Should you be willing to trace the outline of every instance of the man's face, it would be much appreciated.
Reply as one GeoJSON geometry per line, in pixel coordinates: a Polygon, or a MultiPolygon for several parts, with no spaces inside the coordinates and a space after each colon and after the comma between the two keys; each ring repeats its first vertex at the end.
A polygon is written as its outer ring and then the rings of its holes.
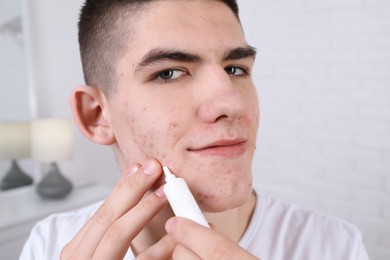
{"type": "Polygon", "coordinates": [[[172,172],[186,180],[203,210],[217,212],[242,205],[250,196],[252,189],[251,164],[254,151],[259,118],[258,103],[256,92],[250,74],[254,60],[252,53],[246,42],[240,25],[233,13],[226,5],[217,1],[157,1],[142,12],[132,31],[131,39],[128,39],[129,49],[117,66],[118,85],[108,104],[110,122],[116,138],[115,150],[123,167],[128,167],[137,162],[141,163],[150,158],[155,158],[170,168],[172,172]]]}

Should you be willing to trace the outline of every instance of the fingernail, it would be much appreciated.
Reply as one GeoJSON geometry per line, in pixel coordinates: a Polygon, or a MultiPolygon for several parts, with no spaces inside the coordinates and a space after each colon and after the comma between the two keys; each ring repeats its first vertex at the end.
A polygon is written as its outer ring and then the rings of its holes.
{"type": "Polygon", "coordinates": [[[168,220],[165,225],[166,232],[169,234],[173,233],[175,231],[176,227],[177,221],[175,217],[173,217],[169,219],[168,220]]]}
{"type": "Polygon", "coordinates": [[[143,168],[143,172],[147,175],[151,175],[157,172],[157,168],[156,164],[152,161],[148,161],[144,167],[143,168]]]}
{"type": "Polygon", "coordinates": [[[158,197],[162,198],[166,197],[163,189],[164,185],[160,187],[155,191],[155,193],[158,197]]]}

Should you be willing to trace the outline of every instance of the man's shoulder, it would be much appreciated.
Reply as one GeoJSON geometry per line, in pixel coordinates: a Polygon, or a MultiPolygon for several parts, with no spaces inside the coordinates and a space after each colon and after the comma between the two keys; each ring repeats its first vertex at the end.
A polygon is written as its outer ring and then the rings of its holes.
{"type": "Polygon", "coordinates": [[[75,210],[52,214],[39,222],[34,226],[30,233],[30,235],[23,248],[20,259],[58,259],[60,252],[64,245],[70,241],[78,231],[95,212],[102,202],[102,201],[75,210]]]}
{"type": "Polygon", "coordinates": [[[49,241],[55,241],[59,242],[63,240],[65,241],[74,236],[77,232],[87,221],[96,211],[103,201],[101,201],[73,210],[71,210],[52,214],[35,224],[31,232],[31,236],[39,234],[42,239],[49,241]]]}
{"type": "Polygon", "coordinates": [[[257,205],[250,224],[241,244],[255,253],[261,258],[288,259],[305,259],[305,255],[314,257],[320,253],[326,259],[355,259],[359,251],[364,252],[365,250],[362,244],[362,237],[358,228],[354,225],[337,217],[332,216],[319,212],[303,208],[292,202],[261,192],[257,192],[257,205]],[[260,243],[262,246],[261,250],[256,249],[260,243]]]}
{"type": "Polygon", "coordinates": [[[103,201],[99,201],[89,205],[73,210],[66,211],[49,215],[49,216],[37,223],[37,225],[47,225],[48,223],[52,223],[58,226],[60,225],[64,225],[75,224],[80,222],[83,224],[94,214],[103,201]]]}
{"type": "Polygon", "coordinates": [[[311,234],[315,234],[315,230],[321,234],[325,232],[328,236],[333,234],[338,236],[344,234],[347,236],[353,236],[360,235],[359,229],[354,225],[338,217],[317,211],[301,207],[295,203],[282,199],[274,197],[264,193],[258,194],[260,207],[263,207],[263,217],[265,222],[273,221],[276,225],[285,224],[290,231],[303,232],[306,228],[310,228],[311,234]]]}

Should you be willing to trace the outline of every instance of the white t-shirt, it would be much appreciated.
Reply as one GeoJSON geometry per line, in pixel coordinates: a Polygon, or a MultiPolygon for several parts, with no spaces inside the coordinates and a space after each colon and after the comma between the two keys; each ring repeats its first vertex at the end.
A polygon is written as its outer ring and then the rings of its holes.
{"type": "MultiPolygon", "coordinates": [[[[249,226],[239,243],[240,246],[263,260],[365,260],[369,259],[362,241],[362,237],[357,227],[336,218],[302,209],[294,204],[274,198],[262,193],[257,193],[257,201],[256,208],[249,226]]],[[[99,202],[76,211],[52,215],[35,225],[24,247],[20,257],[21,260],[32,259],[38,260],[53,259],[59,259],[59,255],[62,248],[77,232],[94,213],[102,202],[99,202]]],[[[124,259],[135,259],[130,249],[124,259]]]]}

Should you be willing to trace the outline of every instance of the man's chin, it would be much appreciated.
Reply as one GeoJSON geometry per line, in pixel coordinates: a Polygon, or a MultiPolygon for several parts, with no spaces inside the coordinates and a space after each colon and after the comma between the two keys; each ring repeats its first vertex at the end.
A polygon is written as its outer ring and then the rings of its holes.
{"type": "Polygon", "coordinates": [[[252,187],[242,192],[237,192],[233,194],[215,194],[201,195],[197,197],[197,199],[199,206],[203,212],[214,213],[218,213],[227,211],[232,209],[241,207],[250,200],[252,193],[252,187]]]}

